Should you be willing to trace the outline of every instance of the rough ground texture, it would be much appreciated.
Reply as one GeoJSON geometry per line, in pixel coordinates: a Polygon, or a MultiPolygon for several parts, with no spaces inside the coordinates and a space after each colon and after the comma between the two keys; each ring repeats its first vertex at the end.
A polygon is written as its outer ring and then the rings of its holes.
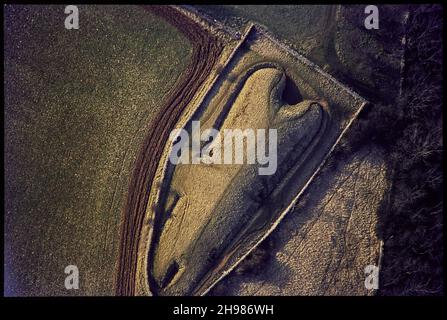
{"type": "Polygon", "coordinates": [[[366,30],[364,26],[365,12],[365,5],[278,5],[274,6],[264,5],[206,5],[196,7],[215,18],[235,28],[241,28],[250,20],[255,21],[265,26],[282,40],[343,82],[353,87],[358,93],[372,101],[381,100],[391,101],[397,97],[399,91],[400,73],[400,61],[402,54],[402,44],[401,40],[404,33],[404,18],[408,7],[404,5],[379,5],[380,15],[380,30],[366,30]]]}
{"type": "MultiPolygon", "coordinates": [[[[283,103],[281,99],[286,77],[282,71],[272,68],[261,68],[248,78],[219,130],[224,133],[226,129],[276,128],[278,133],[277,160],[279,168],[270,176],[260,176],[258,172],[259,165],[236,164],[186,165],[177,165],[170,190],[173,199],[163,213],[167,217],[157,245],[153,263],[154,277],[158,281],[159,294],[181,295],[188,294],[214,266],[229,253],[237,250],[238,244],[232,243],[237,236],[242,236],[241,224],[247,227],[256,220],[256,215],[260,215],[256,225],[268,224],[259,212],[265,203],[279,203],[282,197],[272,195],[275,190],[282,195],[291,189],[284,186],[282,193],[279,183],[297,162],[296,158],[307,150],[315,152],[319,145],[317,140],[325,138],[324,131],[327,116],[320,105],[308,101],[292,106],[283,103]],[[171,265],[176,265],[181,268],[174,278],[163,284],[171,265]]],[[[223,141],[214,152],[223,155],[225,151],[223,146],[228,142],[223,141]]],[[[271,211],[281,211],[272,205],[268,210],[268,216],[273,218],[271,211]]],[[[240,153],[247,157],[247,151],[241,148],[240,153]]]]}
{"type": "Polygon", "coordinates": [[[330,162],[307,190],[296,207],[286,217],[272,235],[233,272],[213,289],[212,295],[367,295],[375,292],[364,288],[365,277],[364,268],[368,265],[378,265],[380,243],[376,233],[377,211],[387,187],[385,162],[380,152],[364,148],[335,166],[330,162]]]}
{"type": "MultiPolygon", "coordinates": [[[[362,119],[356,122],[344,143],[342,154],[346,156],[365,146],[375,146],[382,149],[387,167],[387,178],[392,187],[384,198],[378,212],[378,235],[384,242],[379,295],[438,295],[443,293],[443,258],[442,161],[442,40],[443,8],[438,5],[411,5],[397,6],[379,5],[380,15],[380,29],[376,31],[367,31],[363,28],[364,6],[343,6],[332,14],[328,6],[313,6],[307,17],[302,14],[310,9],[303,6],[277,6],[274,10],[264,6],[251,7],[247,6],[208,6],[200,8],[213,16],[237,28],[251,18],[265,25],[321,66],[357,91],[374,104],[361,115],[362,119]],[[299,28],[303,21],[307,24],[317,21],[314,28],[299,28]],[[325,32],[314,32],[318,26],[325,26],[325,32]],[[320,39],[313,44],[309,34],[320,39]],[[336,19],[337,23],[325,22],[336,19]]],[[[265,255],[261,254],[254,260],[262,260],[265,255]]]]}
{"type": "Polygon", "coordinates": [[[129,186],[126,204],[123,214],[120,243],[120,253],[116,286],[116,295],[135,295],[135,281],[137,265],[137,254],[140,238],[140,234],[154,176],[165,144],[186,105],[190,102],[196,92],[208,75],[216,62],[222,50],[223,46],[219,40],[197,24],[169,7],[147,6],[146,9],[157,15],[160,15],[179,30],[193,44],[193,51],[190,63],[175,87],[174,86],[163,104],[161,111],[150,125],[134,166],[133,172],[129,186]]]}
{"type": "MultiPolygon", "coordinates": [[[[181,165],[176,167],[173,182],[173,196],[164,211],[153,210],[155,217],[162,217],[154,227],[162,237],[151,237],[155,254],[152,260],[148,259],[156,282],[152,287],[152,291],[159,294],[202,294],[242,258],[270,231],[275,227],[299,192],[310,178],[349,121],[364,103],[363,99],[353,94],[303,60],[288,54],[274,39],[252,26],[244,35],[242,48],[229,63],[231,74],[221,73],[225,77],[215,86],[209,89],[212,95],[203,104],[194,107],[206,114],[209,108],[218,114],[204,119],[224,119],[224,127],[244,128],[248,127],[257,128],[273,125],[278,131],[278,170],[273,177],[260,180],[255,167],[248,167],[233,177],[234,169],[239,170],[238,166],[224,168],[220,173],[217,166],[197,166],[189,171],[181,165]],[[328,101],[307,109],[304,102],[291,106],[282,101],[288,77],[295,78],[299,75],[296,86],[302,94],[328,101]],[[242,72],[235,82],[233,75],[237,72],[242,72]],[[277,69],[275,63],[284,67],[277,69]]],[[[162,184],[171,183],[168,172],[162,184]]]]}

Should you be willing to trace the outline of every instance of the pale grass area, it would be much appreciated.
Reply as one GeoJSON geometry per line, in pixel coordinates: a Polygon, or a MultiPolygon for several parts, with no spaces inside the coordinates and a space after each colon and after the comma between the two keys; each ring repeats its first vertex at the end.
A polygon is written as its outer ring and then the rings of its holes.
{"type": "Polygon", "coordinates": [[[258,273],[240,275],[233,273],[216,287],[214,294],[222,292],[231,295],[371,295],[376,291],[366,289],[364,285],[365,277],[364,269],[368,265],[379,265],[380,240],[377,235],[376,226],[378,218],[377,213],[389,186],[386,177],[386,166],[381,153],[364,148],[338,164],[336,169],[326,168],[317,176],[296,207],[270,237],[274,247],[270,259],[260,268],[258,273]]]}

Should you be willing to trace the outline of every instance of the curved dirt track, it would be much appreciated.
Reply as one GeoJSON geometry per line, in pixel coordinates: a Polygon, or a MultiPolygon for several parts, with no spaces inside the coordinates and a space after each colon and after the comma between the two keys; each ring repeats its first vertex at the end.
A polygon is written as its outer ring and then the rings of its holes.
{"type": "Polygon", "coordinates": [[[116,295],[131,296],[135,294],[135,279],[137,264],[137,253],[142,225],[147,206],[149,195],[153,180],[163,149],[171,131],[177,122],[182,112],[215,65],[223,49],[223,43],[199,25],[174,9],[166,6],[145,6],[144,8],[152,13],[162,17],[186,36],[193,45],[193,50],[191,62],[174,87],[164,103],[163,110],[149,126],[147,134],[136,160],[122,219],[119,260],[116,283],[116,295]]]}

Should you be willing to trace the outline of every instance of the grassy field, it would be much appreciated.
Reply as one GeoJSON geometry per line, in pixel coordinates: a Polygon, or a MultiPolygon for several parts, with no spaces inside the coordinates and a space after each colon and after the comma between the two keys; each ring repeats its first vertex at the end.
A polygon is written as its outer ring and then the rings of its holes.
{"type": "MultiPolygon", "coordinates": [[[[182,110],[218,59],[220,43],[205,32],[201,33],[174,15],[164,15],[170,22],[137,6],[79,6],[80,30],[64,29],[64,6],[28,6],[6,5],[4,9],[5,177],[5,295],[114,295],[119,256],[120,224],[129,188],[135,180],[135,212],[144,211],[152,177],[144,174],[132,180],[140,165],[142,172],[157,161],[164,142],[160,133],[168,132],[182,110]],[[79,267],[81,289],[69,291],[64,288],[64,268],[71,263],[79,267]]],[[[233,275],[248,266],[244,264],[211,293],[242,294],[364,294],[363,288],[350,287],[362,279],[363,256],[368,257],[368,263],[377,258],[377,250],[368,251],[368,239],[385,241],[379,295],[434,295],[442,292],[442,115],[442,63],[440,37],[442,30],[442,8],[435,6],[380,6],[380,30],[364,29],[364,6],[197,6],[196,7],[228,25],[241,30],[250,19],[262,24],[277,37],[301,53],[372,102],[363,112],[330,158],[334,171],[326,164],[323,185],[313,184],[314,198],[302,208],[297,208],[264,243],[275,242],[277,247],[268,249],[267,260],[254,266],[265,270],[259,277],[233,275]],[[338,179],[344,178],[357,163],[361,170],[341,186],[350,191],[336,200],[324,211],[319,207],[325,195],[333,195],[338,179]],[[311,226],[316,214],[322,212],[324,219],[316,220],[315,234],[303,234],[296,226],[311,226]],[[377,148],[380,152],[365,163],[351,156],[377,148]],[[319,251],[310,256],[305,249],[328,249],[330,260],[321,260],[319,251]],[[312,272],[297,269],[303,257],[307,259],[303,265],[312,272]],[[373,237],[358,237],[356,230],[363,230],[373,237]],[[356,217],[354,225],[350,225],[349,207],[356,217]],[[328,273],[339,272],[339,276],[326,280],[328,273]],[[296,283],[308,284],[297,289],[296,283]],[[391,188],[383,195],[388,184],[391,188]]],[[[138,242],[141,234],[128,218],[132,240],[138,242]]],[[[122,252],[137,250],[136,242],[128,241],[122,252]]],[[[137,264],[124,255],[124,270],[137,264]]],[[[261,251],[248,256],[248,262],[261,251]]]]}
{"type": "Polygon", "coordinates": [[[380,5],[380,28],[376,30],[367,30],[364,26],[365,12],[365,5],[277,5],[273,6],[263,5],[201,5],[196,8],[238,30],[249,21],[254,21],[265,26],[279,38],[336,77],[371,101],[381,100],[389,101],[397,97],[399,87],[400,63],[402,52],[403,18],[406,12],[406,6],[392,5],[380,5]]]}
{"type": "Polygon", "coordinates": [[[382,154],[364,147],[336,164],[337,166],[325,166],[308,189],[304,193],[301,201],[284,219],[275,231],[233,271],[231,275],[224,279],[211,291],[211,295],[244,295],[248,296],[261,295],[372,295],[376,291],[366,289],[364,285],[365,276],[364,269],[367,264],[378,264],[380,246],[378,236],[375,228],[378,217],[377,213],[384,193],[387,189],[386,168],[382,154]]]}
{"type": "Polygon", "coordinates": [[[332,34],[332,26],[335,21],[334,17],[336,6],[320,5],[281,5],[277,6],[259,5],[206,5],[198,7],[215,18],[223,21],[237,28],[242,26],[248,20],[255,21],[264,25],[275,34],[288,41],[296,47],[304,51],[313,51],[312,56],[320,62],[324,60],[327,43],[324,39],[328,39],[332,34]],[[318,47],[314,46],[316,41],[320,42],[318,47]]]}
{"type": "Polygon", "coordinates": [[[80,30],[65,30],[64,25],[64,6],[5,6],[5,24],[5,212],[5,295],[65,295],[114,294],[114,278],[118,252],[119,224],[133,164],[149,124],[159,111],[166,96],[188,64],[192,50],[190,42],[174,28],[161,19],[136,6],[79,6],[80,30]],[[80,273],[80,290],[67,291],[64,286],[64,268],[71,264],[77,265],[80,273]]]}

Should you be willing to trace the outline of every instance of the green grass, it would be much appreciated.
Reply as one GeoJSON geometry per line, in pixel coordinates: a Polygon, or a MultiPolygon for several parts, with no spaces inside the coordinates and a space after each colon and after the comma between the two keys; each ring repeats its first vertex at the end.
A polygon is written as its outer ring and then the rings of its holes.
{"type": "Polygon", "coordinates": [[[352,87],[359,93],[370,100],[384,100],[389,101],[397,97],[399,85],[401,46],[401,37],[403,33],[403,16],[406,11],[406,5],[380,5],[380,30],[366,30],[363,23],[366,16],[364,10],[366,5],[215,5],[200,5],[198,9],[234,28],[239,29],[250,20],[262,24],[277,37],[346,84],[352,87]]]}
{"type": "Polygon", "coordinates": [[[64,25],[64,6],[6,6],[4,15],[5,53],[5,253],[5,295],[59,295],[114,294],[114,274],[118,251],[120,217],[134,161],[149,123],[160,110],[165,97],[189,62],[193,47],[182,34],[162,20],[135,6],[79,6],[80,30],[65,30],[64,25]],[[80,290],[68,292],[64,286],[64,267],[70,264],[78,265],[80,273],[80,290]]]}

